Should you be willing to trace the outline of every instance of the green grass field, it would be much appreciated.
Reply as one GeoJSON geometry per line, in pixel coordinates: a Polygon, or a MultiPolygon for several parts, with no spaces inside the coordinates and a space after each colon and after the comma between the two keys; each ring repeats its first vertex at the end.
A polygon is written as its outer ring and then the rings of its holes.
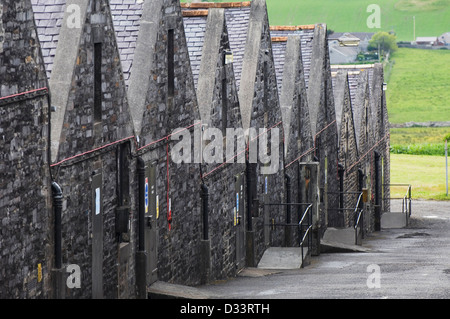
{"type": "Polygon", "coordinates": [[[390,132],[391,136],[391,144],[408,144],[431,143],[435,144],[439,143],[443,143],[443,139],[446,135],[450,133],[450,127],[413,127],[409,128],[391,128],[390,132]]]}
{"type": "MultiPolygon", "coordinates": [[[[446,200],[450,200],[450,196],[446,197],[445,164],[445,157],[441,156],[423,156],[413,155],[391,154],[391,184],[412,184],[412,195],[413,199],[423,199],[446,200]]],[[[405,187],[391,187],[391,197],[403,197],[406,191],[405,187]]]]}
{"type": "Polygon", "coordinates": [[[443,156],[445,153],[445,144],[443,140],[444,136],[450,133],[450,127],[413,127],[409,128],[391,128],[390,135],[391,152],[398,154],[423,155],[434,155],[443,156]]]}
{"type": "MultiPolygon", "coordinates": [[[[339,32],[362,32],[395,31],[399,41],[412,41],[414,35],[413,18],[415,15],[416,29],[416,36],[438,36],[445,32],[450,31],[450,0],[380,0],[376,1],[370,0],[319,0],[267,0],[270,25],[297,25],[321,23],[326,23],[329,29],[339,32]],[[378,4],[381,10],[381,29],[371,29],[367,27],[367,19],[372,12],[367,13],[367,7],[371,4],[378,4]]],[[[236,2],[233,0],[213,1],[214,2],[236,2]]],[[[190,2],[185,0],[181,2],[190,2]]]]}
{"type": "Polygon", "coordinates": [[[344,1],[328,0],[317,1],[313,0],[267,0],[270,24],[303,24],[326,23],[329,28],[337,32],[361,32],[394,31],[399,41],[412,41],[414,37],[413,16],[415,16],[416,26],[416,36],[437,36],[450,30],[450,0],[441,1],[431,0],[402,0],[398,1],[386,0],[373,1],[369,0],[348,0],[344,1]],[[380,6],[381,12],[381,29],[371,29],[367,27],[367,19],[372,12],[367,13],[367,7],[371,4],[376,4],[380,6]]]}
{"type": "Polygon", "coordinates": [[[448,67],[450,64],[450,50],[424,50],[404,48],[401,48],[390,57],[393,63],[393,68],[388,80],[387,102],[389,113],[389,119],[391,123],[403,123],[413,121],[417,122],[436,121],[450,121],[450,105],[449,74],[448,67]]]}

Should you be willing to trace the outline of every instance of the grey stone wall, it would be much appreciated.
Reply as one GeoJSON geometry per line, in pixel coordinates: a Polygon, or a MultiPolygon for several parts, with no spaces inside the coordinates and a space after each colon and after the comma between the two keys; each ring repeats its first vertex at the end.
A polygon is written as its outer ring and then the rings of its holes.
{"type": "Polygon", "coordinates": [[[352,166],[357,162],[359,154],[357,145],[354,121],[350,95],[348,76],[347,71],[339,71],[336,76],[334,88],[335,92],[335,98],[336,114],[338,122],[339,138],[339,162],[342,166],[343,173],[338,177],[344,179],[340,182],[344,188],[338,190],[345,193],[340,195],[339,215],[341,227],[353,227],[355,219],[354,211],[349,209],[355,209],[358,198],[358,194],[354,194],[358,191],[358,170],[359,166],[352,166]]]}
{"type": "MultiPolygon", "coordinates": [[[[257,194],[260,204],[259,215],[253,217],[253,224],[255,243],[255,259],[257,263],[268,246],[284,246],[285,240],[285,228],[278,226],[271,228],[268,223],[284,224],[286,220],[285,208],[281,206],[277,207],[263,206],[264,203],[284,203],[285,196],[284,161],[283,162],[284,147],[282,117],[279,101],[276,74],[270,35],[269,23],[265,1],[253,1],[251,9],[249,27],[250,31],[247,38],[245,55],[252,63],[244,59],[240,88],[240,99],[242,114],[248,114],[250,122],[248,127],[257,129],[262,128],[268,129],[276,127],[279,131],[279,156],[278,171],[274,174],[265,175],[261,173],[261,160],[256,164],[257,180],[257,194]],[[248,72],[255,69],[256,73],[248,72]],[[243,90],[251,90],[246,92],[243,90]]],[[[270,141],[272,132],[268,131],[267,141],[270,141]]]]}
{"type": "MultiPolygon", "coordinates": [[[[70,93],[62,105],[57,105],[63,110],[63,123],[61,135],[51,137],[60,141],[56,162],[52,168],[53,179],[62,187],[64,196],[62,222],[63,265],[78,264],[81,270],[81,289],[66,289],[66,298],[82,298],[103,297],[107,298],[130,297],[134,296],[134,284],[130,275],[134,273],[134,258],[132,254],[119,261],[119,246],[129,242],[134,252],[135,231],[135,216],[131,214],[135,202],[134,195],[130,190],[135,175],[130,151],[124,151],[124,157],[130,165],[124,168],[129,181],[120,177],[120,167],[119,161],[121,140],[134,135],[131,124],[119,55],[108,3],[102,0],[85,8],[87,13],[78,47],[68,47],[60,48],[57,54],[68,54],[73,50],[77,50],[70,93]],[[94,118],[94,43],[101,43],[101,121],[94,118]],[[116,209],[122,206],[130,206],[130,229],[126,240],[116,232],[116,209]],[[97,187],[101,190],[101,217],[96,217],[97,212],[94,194],[97,187]],[[102,230],[98,233],[93,218],[101,218],[102,230]],[[94,288],[94,277],[100,282],[100,288],[94,288]],[[99,185],[95,185],[96,175],[101,176],[99,185]],[[121,278],[127,278],[127,283],[119,282],[121,278]],[[99,247],[94,246],[96,241],[102,242],[99,247]],[[83,153],[87,155],[72,158],[83,153]]],[[[52,77],[58,77],[59,72],[66,72],[55,64],[52,71],[52,77]]],[[[63,32],[67,25],[63,23],[61,34],[71,35],[63,32]]]]}
{"type": "Polygon", "coordinates": [[[236,137],[234,141],[227,138],[226,133],[227,128],[239,131],[242,125],[233,64],[226,62],[225,55],[230,49],[228,30],[223,9],[210,9],[206,25],[206,31],[199,77],[199,85],[197,89],[199,100],[204,105],[210,107],[205,111],[210,114],[206,118],[209,127],[221,130],[224,142],[222,163],[207,164],[203,162],[202,171],[205,177],[202,181],[209,189],[209,235],[211,251],[211,268],[208,280],[224,279],[235,276],[239,269],[239,264],[237,247],[244,238],[238,238],[236,232],[245,228],[245,196],[245,189],[240,190],[238,184],[240,176],[242,176],[242,186],[245,186],[245,163],[245,152],[239,154],[243,149],[237,148],[240,141],[244,146],[244,136],[236,137]],[[232,153],[235,158],[227,162],[226,152],[227,142],[233,142],[232,153]],[[213,94],[208,94],[202,90],[211,90],[213,94]]]}
{"type": "MultiPolygon", "coordinates": [[[[156,192],[159,198],[159,217],[156,221],[156,226],[158,230],[158,279],[163,281],[193,285],[199,284],[204,276],[201,270],[201,255],[200,242],[202,238],[202,229],[200,187],[200,174],[199,163],[174,163],[170,157],[170,152],[177,141],[165,140],[143,149],[138,153],[147,165],[156,164],[156,192]],[[169,200],[172,206],[169,211],[169,200]],[[169,222],[169,212],[172,216],[169,222]],[[169,159],[166,152],[169,151],[169,159]]],[[[195,126],[191,126],[200,120],[195,91],[179,2],[171,0],[160,1],[161,18],[154,24],[153,31],[157,34],[154,50],[151,54],[153,59],[148,83],[143,84],[148,87],[146,100],[141,113],[142,128],[139,134],[141,147],[168,136],[181,128],[192,127],[186,132],[193,138],[195,126]],[[170,94],[168,88],[168,50],[169,30],[173,30],[173,51],[174,93],[170,94]]],[[[133,65],[131,76],[139,70],[133,65]]]]}
{"type": "MultiPolygon", "coordinates": [[[[302,61],[301,46],[301,40],[300,36],[289,36],[286,43],[279,45],[279,42],[273,43],[273,48],[278,47],[278,52],[274,49],[275,59],[280,64],[278,68],[283,70],[278,71],[278,82],[280,98],[280,102],[283,114],[283,124],[285,135],[285,142],[284,169],[285,175],[289,176],[290,188],[290,194],[288,194],[288,180],[286,180],[286,201],[293,203],[307,203],[308,201],[302,197],[302,193],[299,177],[299,162],[309,162],[312,158],[311,153],[312,143],[311,128],[304,78],[304,70],[302,61]]],[[[287,222],[293,224],[298,224],[307,205],[303,206],[290,206],[289,210],[290,218],[287,222]]],[[[290,226],[286,230],[287,234],[286,241],[286,246],[298,246],[299,241],[297,229],[290,226]]]]}
{"type": "Polygon", "coordinates": [[[388,185],[390,182],[390,152],[389,123],[386,102],[386,95],[384,89],[384,74],[382,65],[378,63],[374,65],[374,71],[372,87],[372,92],[373,104],[372,115],[374,131],[373,139],[374,151],[380,155],[380,159],[378,165],[380,169],[379,175],[381,179],[378,183],[378,188],[377,192],[380,196],[378,204],[381,205],[382,211],[389,211],[389,200],[387,200],[390,196],[390,189],[388,185]],[[382,201],[384,197],[386,200],[382,201]]]}
{"type": "Polygon", "coordinates": [[[374,231],[374,221],[375,223],[374,211],[371,199],[373,194],[371,173],[373,156],[370,150],[372,146],[371,142],[373,134],[371,103],[370,83],[369,80],[369,70],[365,70],[360,73],[358,81],[357,98],[358,103],[357,106],[361,108],[360,116],[359,148],[358,148],[360,156],[365,158],[360,159],[360,163],[358,164],[364,175],[362,187],[367,189],[368,193],[368,201],[365,205],[364,225],[366,233],[374,231]]]}
{"type": "Polygon", "coordinates": [[[7,299],[42,298],[52,298],[50,273],[53,261],[52,238],[52,219],[51,215],[49,161],[48,155],[49,109],[47,95],[47,90],[11,97],[10,95],[23,93],[32,90],[37,90],[47,86],[46,78],[34,23],[30,1],[5,1],[0,6],[0,144],[0,218],[1,222],[0,235],[0,298],[7,299]]]}
{"type": "MultiPolygon", "coordinates": [[[[255,266],[268,246],[295,246],[296,234],[279,225],[287,222],[286,206],[270,207],[263,204],[286,202],[286,174],[291,177],[291,201],[302,202],[297,163],[284,167],[315,145],[317,150],[300,159],[303,163],[314,159],[320,162],[321,214],[322,231],[328,226],[352,225],[352,216],[348,214],[343,222],[330,208],[339,207],[338,160],[348,171],[345,189],[354,190],[358,167],[366,174],[365,184],[374,195],[374,150],[380,154],[379,164],[378,199],[371,197],[366,228],[373,229],[375,203],[389,209],[388,201],[381,203],[383,197],[389,197],[389,164],[389,130],[381,64],[376,67],[372,83],[363,82],[364,110],[360,123],[367,119],[370,127],[360,124],[360,147],[356,149],[356,133],[351,133],[348,148],[341,145],[338,159],[338,136],[325,26],[317,25],[294,51],[298,56],[302,50],[309,56],[293,60],[291,79],[295,86],[287,98],[292,101],[288,124],[289,134],[283,137],[282,106],[279,90],[289,86],[278,82],[265,0],[253,0],[250,8],[226,8],[214,45],[208,40],[204,47],[217,50],[210,72],[199,72],[199,81],[210,81],[211,94],[206,104],[210,105],[208,124],[219,129],[229,128],[280,129],[278,170],[273,174],[261,174],[262,165],[260,157],[255,165],[236,164],[174,163],[171,152],[179,141],[171,139],[171,134],[183,128],[191,140],[191,160],[196,160],[194,131],[201,129],[198,96],[205,96],[195,89],[179,0],[162,0],[151,3],[155,21],[144,21],[143,35],[135,44],[144,46],[133,52],[148,54],[146,68],[127,57],[126,74],[130,76],[128,92],[108,1],[79,1],[85,9],[79,43],[46,51],[49,55],[43,59],[30,1],[4,1],[0,5],[0,216],[2,224],[0,232],[0,296],[10,298],[52,298],[55,290],[53,208],[50,181],[56,181],[63,189],[62,225],[63,271],[67,265],[76,264],[81,268],[81,289],[73,289],[63,286],[66,298],[136,298],[137,268],[139,189],[136,164],[138,156],[149,166],[154,166],[158,216],[155,216],[158,280],[187,285],[196,285],[233,276],[244,266],[239,258],[247,257],[247,266],[255,266]],[[71,75],[67,82],[67,95],[50,83],[50,92],[62,117],[50,119],[47,90],[11,97],[10,95],[47,87],[47,74],[52,76],[53,84],[64,75],[71,75]],[[101,80],[101,120],[95,118],[94,43],[102,43],[101,80]],[[250,16],[241,21],[249,31],[249,38],[232,39],[230,26],[238,13],[241,18],[250,11],[250,16]],[[208,236],[205,236],[201,190],[202,181],[209,189],[208,236]],[[224,65],[223,53],[238,42],[245,43],[245,48],[238,48],[235,57],[242,56],[238,63],[224,65]],[[249,171],[256,168],[254,198],[248,198],[250,184],[249,171]],[[125,231],[118,232],[117,213],[125,210],[125,231]],[[142,90],[142,104],[135,101],[132,113],[127,102],[142,90]],[[61,134],[50,136],[50,124],[61,125],[61,134]],[[370,153],[355,167],[347,166],[358,159],[358,154],[370,153]],[[57,146],[52,163],[49,148],[51,140],[57,146]],[[99,215],[96,209],[96,188],[101,192],[99,215]],[[50,62],[75,57],[62,67],[50,62]],[[170,89],[170,61],[173,61],[173,93],[170,89]],[[173,36],[173,60],[169,56],[169,40],[173,36]],[[249,203],[255,203],[250,218],[248,214],[249,203]],[[227,97],[222,96],[224,79],[227,97]],[[149,29],[152,37],[144,37],[149,29]]],[[[342,123],[351,121],[350,94],[346,91],[342,123]]],[[[39,23],[49,18],[40,6],[39,23]]],[[[297,222],[300,216],[291,209],[291,223],[297,222]]],[[[59,33],[71,36],[63,23],[59,33]]],[[[340,141],[346,141],[345,130],[341,129],[340,141]]],[[[345,207],[352,206],[353,199],[346,199],[345,207]]]]}

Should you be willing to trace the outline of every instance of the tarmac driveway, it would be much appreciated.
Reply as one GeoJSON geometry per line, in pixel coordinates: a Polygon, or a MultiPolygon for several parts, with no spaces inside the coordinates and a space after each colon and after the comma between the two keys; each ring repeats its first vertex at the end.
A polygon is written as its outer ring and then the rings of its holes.
{"type": "Polygon", "coordinates": [[[409,227],[404,229],[388,229],[372,233],[363,240],[363,247],[371,249],[367,252],[353,253],[328,253],[312,258],[311,265],[303,269],[287,270],[274,270],[246,269],[236,278],[223,282],[198,287],[199,291],[214,298],[241,299],[306,299],[310,298],[345,299],[428,299],[450,298],[450,202],[422,201],[415,200],[412,204],[412,218],[409,227]]]}

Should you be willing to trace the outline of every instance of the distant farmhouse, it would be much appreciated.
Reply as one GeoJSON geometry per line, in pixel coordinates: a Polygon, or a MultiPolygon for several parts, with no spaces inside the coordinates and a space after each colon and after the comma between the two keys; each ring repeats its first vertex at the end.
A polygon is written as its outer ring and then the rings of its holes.
{"type": "Polygon", "coordinates": [[[436,37],[417,37],[415,42],[416,42],[417,45],[422,45],[433,46],[438,44],[438,38],[436,37]]]}
{"type": "Polygon", "coordinates": [[[330,55],[330,60],[331,64],[352,63],[356,61],[359,53],[367,51],[368,45],[370,40],[375,33],[365,33],[361,32],[347,33],[336,32],[329,35],[328,40],[329,49],[330,55]]]}
{"type": "Polygon", "coordinates": [[[445,45],[449,46],[450,44],[450,32],[445,32],[447,33],[444,33],[440,36],[438,38],[438,44],[441,45],[445,45]]]}
{"type": "Polygon", "coordinates": [[[449,45],[450,47],[450,32],[446,32],[439,36],[420,37],[416,37],[415,41],[409,42],[405,45],[405,43],[398,43],[403,47],[409,47],[411,46],[419,48],[431,49],[448,48],[449,45]]]}

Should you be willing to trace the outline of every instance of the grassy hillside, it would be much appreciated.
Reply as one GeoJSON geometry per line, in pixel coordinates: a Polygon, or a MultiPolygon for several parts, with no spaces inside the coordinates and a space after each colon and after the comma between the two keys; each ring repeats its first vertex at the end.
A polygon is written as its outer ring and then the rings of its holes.
{"type": "Polygon", "coordinates": [[[271,24],[311,24],[320,22],[327,23],[328,27],[338,32],[358,31],[363,32],[376,32],[380,29],[369,29],[366,22],[371,12],[367,13],[367,7],[371,4],[377,4],[381,8],[381,31],[395,31],[399,41],[412,41],[414,36],[413,21],[413,15],[416,20],[416,36],[437,36],[450,30],[450,0],[402,0],[398,1],[388,0],[348,0],[344,1],[328,0],[317,1],[313,0],[267,0],[268,8],[271,24]]]}
{"type": "MultiPolygon", "coordinates": [[[[304,24],[327,23],[328,27],[337,32],[358,32],[395,31],[399,41],[413,41],[413,16],[415,16],[416,24],[416,36],[438,36],[445,32],[450,31],[450,0],[380,0],[376,1],[370,0],[319,0],[266,0],[271,25],[295,25],[304,24]],[[376,4],[380,6],[381,12],[381,29],[368,29],[366,22],[371,12],[367,13],[367,7],[371,4],[376,4]]],[[[212,2],[236,2],[233,0],[221,0],[212,2]]],[[[182,2],[191,2],[188,0],[182,0],[182,2]]]]}
{"type": "Polygon", "coordinates": [[[450,50],[420,50],[416,49],[400,48],[391,58],[395,63],[391,74],[388,81],[387,101],[389,110],[389,118],[391,123],[403,123],[411,121],[419,122],[432,121],[450,121],[450,91],[448,90],[449,80],[450,50]]]}

